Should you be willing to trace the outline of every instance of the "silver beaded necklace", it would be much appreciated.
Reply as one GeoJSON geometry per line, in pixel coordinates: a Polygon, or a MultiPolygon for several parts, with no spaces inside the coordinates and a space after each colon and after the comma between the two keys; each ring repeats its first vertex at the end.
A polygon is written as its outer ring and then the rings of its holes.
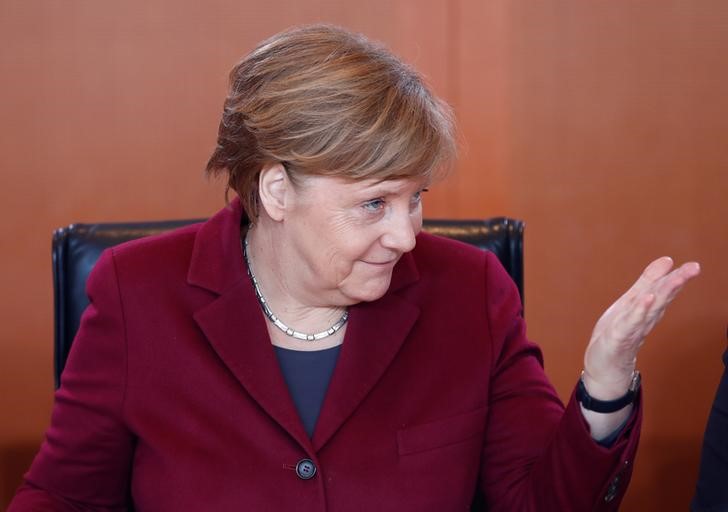
{"type": "Polygon", "coordinates": [[[339,320],[326,330],[313,334],[309,334],[298,331],[284,324],[271,310],[259,287],[257,280],[253,272],[247,252],[248,246],[247,236],[245,236],[242,243],[243,255],[247,268],[248,274],[252,282],[256,296],[266,317],[280,330],[288,336],[304,341],[316,341],[330,336],[337,332],[348,321],[348,310],[345,310],[339,320]]]}

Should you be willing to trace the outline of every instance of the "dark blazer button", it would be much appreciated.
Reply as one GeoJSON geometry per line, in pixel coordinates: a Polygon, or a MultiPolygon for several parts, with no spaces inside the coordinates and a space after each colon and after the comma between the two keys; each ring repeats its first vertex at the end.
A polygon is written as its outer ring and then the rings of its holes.
{"type": "Polygon", "coordinates": [[[296,473],[299,478],[306,480],[313,478],[315,476],[317,469],[314,463],[309,459],[301,459],[296,465],[296,473]]]}

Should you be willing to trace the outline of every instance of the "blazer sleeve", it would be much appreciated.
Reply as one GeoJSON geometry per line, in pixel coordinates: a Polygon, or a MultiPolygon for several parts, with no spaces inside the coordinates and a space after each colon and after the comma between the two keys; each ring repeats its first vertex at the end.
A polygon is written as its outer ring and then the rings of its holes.
{"type": "Polygon", "coordinates": [[[126,349],[124,317],[112,252],[108,250],[103,253],[89,277],[87,287],[90,303],[82,317],[81,324],[63,373],[60,387],[56,392],[50,425],[44,442],[30,469],[25,476],[25,480],[9,507],[8,512],[44,510],[57,511],[126,511],[134,437],[126,427],[123,417],[126,370],[126,349]]]}
{"type": "Polygon", "coordinates": [[[728,350],[724,353],[723,362],[726,367],[718,387],[708,420],[704,436],[696,492],[691,504],[691,511],[696,512],[710,512],[728,509],[728,457],[728,350]]]}
{"type": "Polygon", "coordinates": [[[637,447],[641,417],[640,396],[635,403],[633,414],[614,443],[608,449],[594,441],[573,392],[566,409],[544,373],[542,356],[538,347],[527,339],[520,300],[517,289],[496,258],[490,253],[486,258],[487,313],[494,353],[491,377],[490,408],[482,459],[480,486],[491,511],[555,511],[575,510],[608,511],[617,510],[631,475],[633,458],[637,447]]]}

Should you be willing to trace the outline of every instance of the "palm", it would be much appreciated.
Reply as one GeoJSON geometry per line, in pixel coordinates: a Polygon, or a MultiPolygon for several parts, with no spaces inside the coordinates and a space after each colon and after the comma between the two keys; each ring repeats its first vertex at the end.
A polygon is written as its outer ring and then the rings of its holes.
{"type": "Polygon", "coordinates": [[[668,257],[662,257],[650,263],[632,287],[613,304],[607,310],[597,322],[585,354],[585,373],[589,378],[606,386],[627,386],[635,366],[636,356],[646,337],[663,315],[667,307],[686,283],[701,272],[699,265],[694,262],[687,263],[673,270],[673,261],[668,257]]]}

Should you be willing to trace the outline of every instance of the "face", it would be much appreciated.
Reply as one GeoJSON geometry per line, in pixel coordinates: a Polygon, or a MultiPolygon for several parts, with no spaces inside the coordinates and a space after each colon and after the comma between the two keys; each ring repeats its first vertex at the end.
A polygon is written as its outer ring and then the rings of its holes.
{"type": "Polygon", "coordinates": [[[335,177],[309,176],[288,191],[283,229],[291,269],[302,290],[306,291],[308,302],[318,302],[322,305],[348,305],[363,301],[373,301],[384,295],[390,284],[393,268],[402,255],[415,247],[415,237],[422,227],[422,209],[421,198],[425,185],[423,179],[369,180],[352,180],[335,177]]]}

